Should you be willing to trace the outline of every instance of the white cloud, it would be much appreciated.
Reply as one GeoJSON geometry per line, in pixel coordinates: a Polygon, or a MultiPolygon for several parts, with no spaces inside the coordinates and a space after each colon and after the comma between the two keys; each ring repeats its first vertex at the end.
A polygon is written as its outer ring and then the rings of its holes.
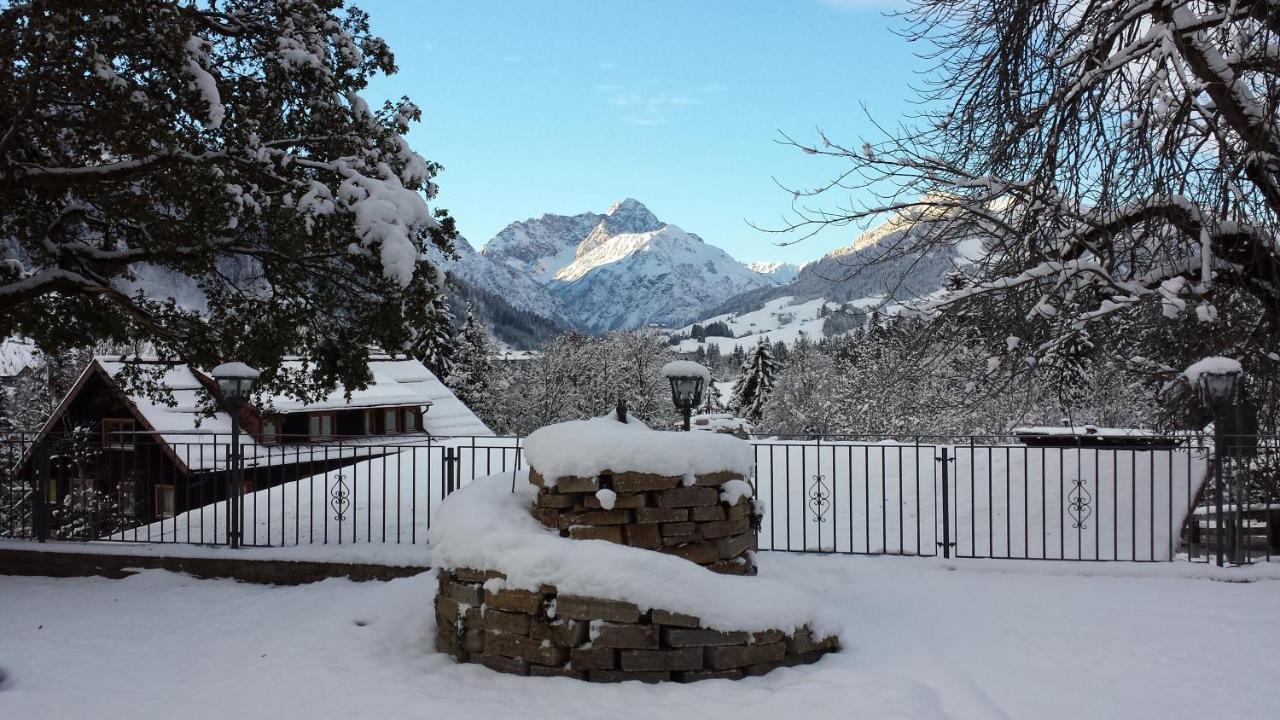
{"type": "Polygon", "coordinates": [[[653,93],[640,93],[623,86],[608,84],[599,84],[594,87],[607,104],[623,111],[623,120],[632,125],[655,125],[665,123],[674,109],[702,104],[702,100],[697,94],[653,93]]]}

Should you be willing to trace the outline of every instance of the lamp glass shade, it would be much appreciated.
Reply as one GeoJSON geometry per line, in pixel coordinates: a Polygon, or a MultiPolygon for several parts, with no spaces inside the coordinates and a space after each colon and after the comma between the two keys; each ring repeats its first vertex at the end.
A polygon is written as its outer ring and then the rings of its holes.
{"type": "Polygon", "coordinates": [[[688,410],[694,408],[700,403],[703,389],[703,378],[694,376],[670,376],[669,380],[671,385],[673,404],[680,410],[688,410]]]}
{"type": "Polygon", "coordinates": [[[1201,373],[1198,379],[1199,392],[1203,401],[1212,404],[1228,402],[1233,399],[1238,377],[1236,373],[1207,373],[1201,373]]]}
{"type": "Polygon", "coordinates": [[[233,362],[220,365],[213,369],[211,373],[217,383],[225,401],[235,404],[242,403],[248,399],[260,374],[257,370],[243,363],[233,362]]]}

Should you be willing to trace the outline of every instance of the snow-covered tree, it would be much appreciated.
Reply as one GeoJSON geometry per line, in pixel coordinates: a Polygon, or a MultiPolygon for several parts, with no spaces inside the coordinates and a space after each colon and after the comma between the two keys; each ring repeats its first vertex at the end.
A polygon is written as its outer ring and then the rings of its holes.
{"type": "MultiPolygon", "coordinates": [[[[920,228],[890,240],[881,249],[886,259],[929,255],[947,247],[979,260],[970,279],[918,308],[926,317],[954,314],[988,302],[1003,314],[1001,331],[972,335],[985,344],[976,373],[985,374],[985,358],[999,355],[1002,369],[1032,379],[1041,360],[1063,347],[1055,332],[1088,328],[1095,341],[1112,323],[1129,322],[1132,332],[1114,337],[1133,369],[1171,382],[1190,360],[1212,355],[1236,357],[1252,378],[1275,378],[1280,365],[1274,350],[1280,339],[1280,125],[1280,27],[1267,3],[1153,2],[1054,3],[1042,0],[913,0],[906,31],[910,39],[930,47],[937,69],[923,93],[924,114],[894,134],[842,144],[822,133],[812,142],[792,141],[812,157],[840,162],[834,183],[796,193],[798,213],[782,230],[810,233],[897,212],[920,228]],[[1186,351],[1166,342],[1175,324],[1204,329],[1225,324],[1237,330],[1201,332],[1186,351]],[[867,204],[844,205],[851,192],[862,188],[867,204]]],[[[1280,388],[1258,381],[1246,387],[1246,394],[1264,393],[1274,427],[1280,388]]]]}
{"type": "Polygon", "coordinates": [[[769,343],[762,338],[750,355],[745,359],[732,391],[729,408],[732,412],[754,423],[758,423],[761,419],[766,401],[775,384],[778,368],[769,343]]]}
{"type": "Polygon", "coordinates": [[[428,210],[437,166],[412,151],[403,135],[421,113],[408,99],[371,108],[360,96],[373,74],[396,71],[387,43],[370,33],[365,13],[328,0],[137,0],[129,3],[27,2],[0,5],[0,248],[0,336],[26,335],[50,352],[112,340],[146,339],[158,355],[210,367],[231,357],[271,371],[285,354],[305,353],[314,360],[305,376],[270,376],[263,380],[304,399],[340,383],[357,387],[368,380],[368,348],[402,349],[441,279],[423,255],[432,246],[448,252],[456,233],[448,216],[428,210]],[[169,298],[172,287],[150,287],[156,277],[198,299],[184,306],[169,298]]]}
{"type": "Polygon", "coordinates": [[[833,392],[837,379],[836,367],[830,356],[819,351],[818,346],[801,333],[791,348],[789,358],[765,404],[759,428],[769,433],[793,435],[821,435],[831,432],[835,419],[835,408],[833,392]]]}
{"type": "Polygon", "coordinates": [[[493,354],[494,349],[487,330],[476,315],[472,306],[468,304],[465,320],[455,342],[456,351],[453,356],[451,369],[445,381],[459,399],[483,418],[489,418],[492,404],[496,369],[494,365],[493,354]]]}
{"type": "Polygon", "coordinates": [[[669,383],[661,374],[661,366],[671,359],[670,350],[662,336],[647,331],[609,332],[595,337],[573,332],[564,334],[542,346],[540,356],[513,365],[499,381],[494,406],[495,425],[503,431],[524,434],[549,423],[596,416],[612,410],[619,399],[626,400],[631,413],[653,427],[672,427],[677,419],[670,397],[669,383]]]}
{"type": "Polygon", "coordinates": [[[457,341],[454,328],[454,317],[443,295],[434,295],[427,302],[427,307],[423,318],[412,329],[412,339],[409,344],[410,353],[441,379],[448,377],[452,370],[457,341]]]}

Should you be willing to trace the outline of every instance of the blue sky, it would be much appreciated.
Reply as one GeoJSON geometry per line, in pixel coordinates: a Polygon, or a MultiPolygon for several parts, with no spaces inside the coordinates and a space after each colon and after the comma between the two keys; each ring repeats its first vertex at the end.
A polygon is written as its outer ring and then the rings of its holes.
{"type": "Polygon", "coordinates": [[[778,238],[750,228],[746,221],[775,226],[791,200],[773,179],[804,188],[830,177],[840,166],[775,144],[779,129],[809,139],[819,125],[832,137],[855,147],[871,130],[863,103],[878,121],[892,125],[913,111],[911,85],[924,67],[907,42],[891,32],[903,23],[881,15],[889,0],[666,1],[357,0],[371,16],[372,29],[390,43],[401,71],[392,77],[376,79],[365,95],[372,101],[408,95],[423,108],[424,121],[410,132],[410,141],[421,154],[444,165],[437,205],[450,209],[464,235],[478,248],[509,222],[546,213],[601,212],[616,199],[631,196],[647,204],[659,218],[696,233],[742,260],[773,259],[803,263],[851,240],[855,229],[836,230],[787,248],[775,247],[778,238]]]}

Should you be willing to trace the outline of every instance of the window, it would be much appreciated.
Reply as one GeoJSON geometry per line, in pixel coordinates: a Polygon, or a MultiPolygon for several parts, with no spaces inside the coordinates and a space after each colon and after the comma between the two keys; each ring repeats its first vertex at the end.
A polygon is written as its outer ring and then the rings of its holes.
{"type": "Polygon", "coordinates": [[[421,430],[418,413],[418,408],[403,408],[403,426],[404,432],[414,432],[421,430]]]}
{"type": "Polygon", "coordinates": [[[46,502],[53,504],[59,503],[58,484],[56,478],[48,478],[46,481],[46,502]]]}
{"type": "Polygon", "coordinates": [[[279,416],[267,416],[262,419],[260,435],[260,442],[267,444],[275,443],[279,442],[283,422],[279,416]]]}
{"type": "Polygon", "coordinates": [[[133,419],[105,418],[102,422],[102,446],[107,449],[122,450],[133,450],[135,446],[135,423],[133,419]]]}
{"type": "Polygon", "coordinates": [[[372,410],[367,410],[363,412],[364,426],[364,434],[367,436],[377,435],[376,420],[376,412],[372,410]]]}
{"type": "Polygon", "coordinates": [[[399,414],[399,409],[385,409],[384,413],[385,434],[391,434],[399,432],[399,423],[397,422],[399,414]]]}
{"type": "Polygon", "coordinates": [[[160,484],[155,487],[156,496],[155,499],[155,516],[161,518],[172,518],[175,514],[175,487],[172,485],[166,485],[160,484]]]}
{"type": "Polygon", "coordinates": [[[311,440],[328,440],[333,438],[334,426],[334,413],[314,413],[309,416],[309,436],[311,440]]]}
{"type": "Polygon", "coordinates": [[[123,511],[127,513],[131,512],[134,507],[137,496],[138,485],[135,472],[130,472],[126,478],[120,480],[117,486],[117,501],[118,505],[123,511]]]}

